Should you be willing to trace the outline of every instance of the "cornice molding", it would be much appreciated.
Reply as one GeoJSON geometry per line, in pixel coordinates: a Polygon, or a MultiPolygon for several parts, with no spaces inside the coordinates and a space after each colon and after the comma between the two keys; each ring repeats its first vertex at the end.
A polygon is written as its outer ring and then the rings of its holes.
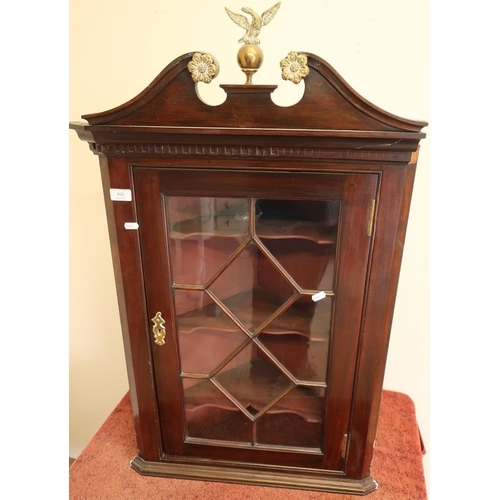
{"type": "Polygon", "coordinates": [[[412,152],[404,151],[377,151],[373,149],[353,150],[314,148],[253,146],[186,144],[175,144],[125,143],[121,142],[100,144],[92,142],[89,144],[91,151],[98,155],[111,156],[142,156],[146,157],[157,156],[188,157],[200,157],[209,158],[220,157],[233,158],[237,157],[246,158],[299,158],[335,160],[361,160],[396,162],[409,162],[412,152]]]}

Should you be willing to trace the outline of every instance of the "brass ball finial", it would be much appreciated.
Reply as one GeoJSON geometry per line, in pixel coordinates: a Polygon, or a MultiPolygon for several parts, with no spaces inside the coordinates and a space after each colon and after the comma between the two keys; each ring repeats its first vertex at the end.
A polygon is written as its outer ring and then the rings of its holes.
{"type": "Polygon", "coordinates": [[[241,69],[245,74],[247,78],[245,84],[252,84],[252,77],[262,65],[264,57],[263,56],[263,52],[259,45],[253,44],[244,44],[239,50],[237,54],[237,62],[241,69]]]}

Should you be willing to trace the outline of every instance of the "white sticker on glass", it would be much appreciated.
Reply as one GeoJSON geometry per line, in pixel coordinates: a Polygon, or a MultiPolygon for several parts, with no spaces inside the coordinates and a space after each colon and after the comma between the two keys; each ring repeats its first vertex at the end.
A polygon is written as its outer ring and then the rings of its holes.
{"type": "Polygon", "coordinates": [[[315,294],[311,297],[314,302],[316,302],[325,298],[326,298],[326,295],[324,291],[322,291],[315,294]]]}

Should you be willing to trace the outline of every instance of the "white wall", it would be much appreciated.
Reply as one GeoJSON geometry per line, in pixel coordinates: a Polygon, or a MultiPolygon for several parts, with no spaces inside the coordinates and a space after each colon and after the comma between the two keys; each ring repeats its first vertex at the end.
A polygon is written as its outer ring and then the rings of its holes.
{"type": "MultiPolygon", "coordinates": [[[[82,114],[104,111],[124,103],[139,93],[177,56],[195,50],[212,53],[218,60],[222,70],[211,86],[201,87],[205,99],[214,104],[223,99],[219,83],[244,83],[244,76],[236,65],[237,41],[244,32],[225,15],[224,6],[236,11],[247,5],[260,12],[271,6],[274,0],[224,0],[171,2],[167,0],[70,0],[70,121],[79,120],[82,114]]],[[[381,108],[403,117],[429,121],[429,6],[427,0],[359,0],[355,2],[335,0],[283,0],[278,14],[261,32],[261,45],[265,58],[264,65],[254,78],[254,83],[279,84],[275,99],[282,103],[292,103],[301,90],[281,80],[279,62],[291,50],[311,52],[327,60],[357,92],[381,108]]],[[[70,137],[70,455],[76,458],[127,390],[127,382],[101,184],[97,159],[72,131],[70,137]]],[[[422,142],[409,223],[384,388],[407,393],[415,402],[420,429],[428,452],[424,460],[427,475],[431,449],[429,439],[429,162],[430,128],[426,128],[429,137],[422,142]]]]}

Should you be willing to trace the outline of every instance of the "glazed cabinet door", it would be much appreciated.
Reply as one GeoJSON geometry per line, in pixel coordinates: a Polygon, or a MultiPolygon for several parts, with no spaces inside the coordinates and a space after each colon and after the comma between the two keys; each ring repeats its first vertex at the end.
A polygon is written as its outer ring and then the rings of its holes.
{"type": "Polygon", "coordinates": [[[136,167],[133,174],[150,332],[150,338],[164,457],[182,457],[187,461],[207,458],[234,463],[254,463],[320,468],[343,472],[351,436],[349,425],[365,285],[371,245],[371,219],[376,196],[377,174],[258,172],[136,167]]]}

